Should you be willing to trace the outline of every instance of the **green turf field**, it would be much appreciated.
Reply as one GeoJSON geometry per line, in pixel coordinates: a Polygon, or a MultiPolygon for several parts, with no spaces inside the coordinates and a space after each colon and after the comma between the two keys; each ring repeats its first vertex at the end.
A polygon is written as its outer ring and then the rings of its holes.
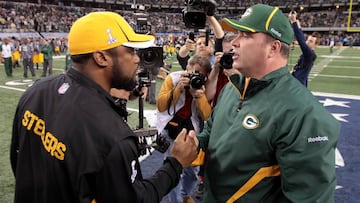
{"type": "MultiPolygon", "coordinates": [[[[317,57],[316,63],[311,73],[309,80],[309,89],[316,92],[356,95],[360,96],[360,48],[334,48],[334,51],[331,55],[328,47],[321,47],[316,49],[317,57]]],[[[9,150],[11,135],[12,121],[18,99],[26,88],[29,82],[22,77],[23,73],[23,68],[15,68],[13,74],[14,78],[6,78],[3,65],[0,65],[1,68],[0,75],[0,151],[0,202],[13,202],[14,180],[10,167],[9,154],[9,150]],[[9,84],[10,81],[14,81],[18,84],[9,84]]],[[[65,64],[64,57],[58,59],[54,59],[54,74],[59,74],[63,72],[65,64]]],[[[295,64],[300,53],[299,47],[294,47],[289,60],[289,66],[291,67],[295,64]]],[[[138,114],[135,112],[129,116],[129,124],[135,128],[138,123],[138,114]]],[[[172,71],[179,70],[180,68],[176,61],[175,57],[168,57],[167,62],[173,66],[172,71]]],[[[138,110],[138,101],[136,100],[129,103],[128,107],[138,110]]],[[[155,110],[156,106],[145,103],[143,108],[155,110]]],[[[27,78],[33,80],[38,79],[41,74],[41,70],[37,70],[37,78],[27,78]]],[[[157,86],[157,90],[161,87],[162,80],[158,78],[157,86]]]]}

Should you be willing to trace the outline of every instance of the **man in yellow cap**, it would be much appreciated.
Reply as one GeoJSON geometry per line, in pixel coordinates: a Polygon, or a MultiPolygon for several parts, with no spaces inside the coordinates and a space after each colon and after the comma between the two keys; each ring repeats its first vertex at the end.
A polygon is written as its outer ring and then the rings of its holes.
{"type": "Polygon", "coordinates": [[[290,47],[293,37],[293,31],[287,18],[278,8],[262,4],[257,4],[247,9],[239,20],[222,19],[222,26],[225,30],[237,33],[237,37],[232,40],[233,52],[233,67],[242,73],[232,75],[227,85],[223,88],[216,105],[202,132],[198,135],[200,150],[206,152],[204,190],[203,202],[209,203],[220,202],[235,202],[239,203],[258,202],[274,203],[285,202],[332,202],[336,183],[335,166],[335,149],[339,133],[340,124],[317,100],[314,96],[289,73],[287,63],[290,47]]]}
{"type": "Polygon", "coordinates": [[[135,48],[145,48],[153,44],[153,36],[136,34],[125,20],[120,15],[110,12],[94,12],[78,19],[73,25],[68,36],[72,66],[66,73],[56,76],[41,79],[26,91],[19,101],[14,120],[11,148],[11,165],[16,178],[15,197],[15,202],[60,202],[158,202],[178,183],[183,167],[189,166],[196,156],[198,142],[193,131],[182,131],[176,140],[171,152],[155,175],[145,180],[142,175],[138,160],[140,154],[137,137],[122,118],[123,112],[117,108],[109,92],[111,88],[119,88],[131,91],[135,84],[135,77],[138,64],[140,60],[136,53],[135,48]]]}

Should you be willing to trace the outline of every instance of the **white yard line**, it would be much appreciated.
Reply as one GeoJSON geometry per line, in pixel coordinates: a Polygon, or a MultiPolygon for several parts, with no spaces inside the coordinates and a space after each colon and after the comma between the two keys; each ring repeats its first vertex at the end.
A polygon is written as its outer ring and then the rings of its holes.
{"type": "MultiPolygon", "coordinates": [[[[360,65],[356,67],[352,66],[339,66],[329,65],[331,66],[327,66],[327,68],[337,68],[352,69],[360,69],[360,65]]],[[[359,60],[358,63],[360,62],[359,60]]]]}
{"type": "Polygon", "coordinates": [[[360,76],[353,76],[337,75],[332,75],[320,74],[314,75],[310,74],[309,79],[312,75],[314,77],[312,78],[317,77],[326,77],[337,78],[352,79],[360,79],[360,76]]]}
{"type": "MultiPolygon", "coordinates": [[[[313,67],[310,73],[309,77],[309,81],[310,81],[316,77],[320,75],[319,74],[323,69],[327,67],[327,65],[333,61],[333,60],[334,59],[329,57],[322,60],[313,67]]],[[[342,47],[341,49],[337,49],[331,56],[339,56],[342,51],[344,51],[344,50],[342,47]]]]}

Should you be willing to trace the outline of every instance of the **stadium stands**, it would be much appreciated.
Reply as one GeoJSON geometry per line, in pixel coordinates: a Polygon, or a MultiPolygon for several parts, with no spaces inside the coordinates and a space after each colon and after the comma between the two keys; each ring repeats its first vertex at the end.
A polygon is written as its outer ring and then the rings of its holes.
{"type": "MultiPolygon", "coordinates": [[[[32,33],[31,36],[39,36],[34,31],[38,32],[57,37],[64,37],[69,30],[71,25],[78,17],[95,10],[111,10],[116,11],[123,15],[129,22],[135,26],[134,12],[139,12],[147,14],[148,25],[150,24],[153,33],[157,33],[159,36],[171,33],[175,35],[185,35],[190,30],[186,28],[182,20],[182,10],[185,6],[184,0],[121,0],[74,0],[70,1],[50,0],[30,0],[26,1],[0,1],[0,37],[4,37],[5,34],[12,35],[19,33],[32,33]]],[[[304,31],[318,31],[322,33],[323,37],[323,46],[329,41],[327,38],[328,34],[335,35],[338,41],[342,43],[352,40],[354,45],[360,45],[360,38],[359,34],[360,28],[360,0],[353,0],[352,9],[352,13],[350,21],[350,29],[348,26],[349,1],[342,0],[338,1],[334,0],[305,0],[300,3],[296,0],[244,0],[240,1],[236,0],[222,0],[218,2],[218,8],[217,18],[229,17],[238,19],[247,7],[255,3],[264,3],[280,7],[286,13],[295,10],[299,13],[299,18],[304,31]]]]}

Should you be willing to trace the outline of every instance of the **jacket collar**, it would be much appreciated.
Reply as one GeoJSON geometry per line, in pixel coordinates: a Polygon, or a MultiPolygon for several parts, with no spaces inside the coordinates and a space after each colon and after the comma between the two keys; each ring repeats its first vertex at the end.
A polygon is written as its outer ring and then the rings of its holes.
{"type": "Polygon", "coordinates": [[[235,74],[231,76],[230,77],[230,81],[235,88],[239,93],[239,94],[243,101],[245,99],[253,96],[268,86],[274,79],[282,76],[289,73],[287,66],[280,68],[266,75],[266,76],[259,80],[254,78],[250,78],[246,79],[247,78],[242,75],[235,74]]]}
{"type": "Polygon", "coordinates": [[[88,78],[75,69],[74,68],[70,68],[67,72],[66,74],[71,78],[76,81],[81,85],[87,87],[94,90],[105,99],[118,114],[122,117],[127,117],[128,113],[122,104],[119,103],[119,100],[116,99],[111,96],[110,93],[103,89],[102,87],[92,80],[88,78]]]}

